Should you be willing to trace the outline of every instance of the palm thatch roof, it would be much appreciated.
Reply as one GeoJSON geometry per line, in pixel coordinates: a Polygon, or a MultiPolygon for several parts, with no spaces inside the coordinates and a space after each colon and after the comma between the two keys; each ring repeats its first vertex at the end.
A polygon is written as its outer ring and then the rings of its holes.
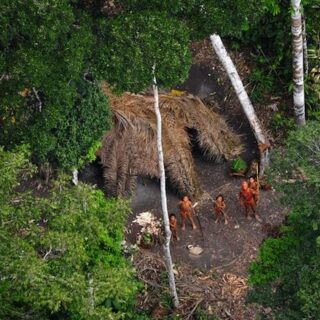
{"type": "MultiPolygon", "coordinates": [[[[193,198],[197,198],[201,194],[201,190],[192,155],[191,144],[188,129],[193,129],[196,134],[196,142],[205,156],[214,161],[219,161],[232,158],[241,152],[242,147],[238,136],[231,131],[226,122],[221,116],[207,108],[200,99],[192,95],[178,96],[169,93],[160,95],[160,108],[162,116],[163,134],[163,147],[166,173],[170,183],[180,194],[188,195],[193,198]]],[[[126,93],[120,96],[113,95],[105,84],[102,89],[109,96],[111,108],[114,116],[114,128],[103,137],[103,144],[99,154],[104,171],[104,175],[106,192],[110,195],[124,195],[135,190],[137,176],[146,176],[159,178],[158,159],[156,144],[156,117],[154,111],[154,95],[145,95],[126,93]]]]}

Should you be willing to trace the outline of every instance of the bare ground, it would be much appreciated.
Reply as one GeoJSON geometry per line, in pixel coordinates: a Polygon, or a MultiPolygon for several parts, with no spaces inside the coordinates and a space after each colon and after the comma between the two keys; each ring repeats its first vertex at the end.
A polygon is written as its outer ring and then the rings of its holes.
{"type": "MultiPolygon", "coordinates": [[[[186,301],[182,306],[180,312],[186,320],[192,311],[188,307],[198,302],[201,307],[218,315],[223,319],[254,320],[257,309],[250,306],[246,306],[244,302],[248,287],[247,282],[247,271],[250,264],[256,257],[260,245],[268,235],[277,235],[278,229],[284,218],[284,210],[279,203],[274,191],[262,191],[258,207],[258,211],[263,220],[262,224],[255,220],[249,221],[245,218],[243,210],[240,206],[238,200],[239,187],[241,179],[229,177],[228,163],[216,165],[197,158],[196,162],[202,186],[206,192],[196,210],[202,227],[203,239],[198,220],[195,220],[199,229],[193,230],[189,224],[184,232],[179,229],[180,240],[171,242],[171,249],[172,257],[177,269],[177,287],[186,301]],[[229,220],[227,226],[222,222],[214,224],[213,199],[218,193],[222,193],[225,198],[229,220]],[[195,256],[189,253],[187,245],[200,245],[204,250],[201,255],[195,256]],[[225,279],[231,278],[237,284],[228,283],[225,279]],[[208,289],[211,293],[208,299],[208,289]]],[[[157,269],[148,274],[150,261],[162,261],[162,246],[158,243],[156,246],[137,255],[134,259],[141,279],[152,284],[148,288],[154,290],[153,285],[163,285],[163,262],[156,263],[151,269],[157,269]]],[[[158,184],[154,181],[146,181],[138,186],[137,192],[131,203],[133,211],[130,221],[139,213],[145,211],[151,211],[161,218],[160,194],[158,184]]],[[[173,193],[168,191],[168,204],[169,212],[178,213],[177,204],[179,200],[173,193]]],[[[134,243],[137,230],[133,223],[133,230],[129,223],[127,238],[134,243]]],[[[153,303],[159,298],[159,291],[155,292],[154,300],[149,296],[150,301],[141,307],[154,307],[153,303]]]]}

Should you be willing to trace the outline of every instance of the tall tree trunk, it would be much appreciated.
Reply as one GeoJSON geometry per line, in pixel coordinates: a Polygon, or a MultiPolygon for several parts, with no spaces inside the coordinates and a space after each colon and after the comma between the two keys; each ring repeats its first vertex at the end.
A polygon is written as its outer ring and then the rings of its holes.
{"type": "Polygon", "coordinates": [[[305,108],[304,85],[303,62],[303,42],[302,31],[301,8],[301,0],[292,0],[292,23],[291,27],[292,35],[292,45],[293,67],[293,103],[296,123],[299,125],[304,125],[306,121],[305,118],[305,108]]]}
{"type": "Polygon", "coordinates": [[[166,187],[164,161],[163,151],[162,144],[162,122],[159,104],[159,100],[158,89],[155,74],[155,65],[153,68],[153,88],[155,103],[154,105],[157,123],[157,147],[159,160],[159,164],[161,193],[161,200],[163,219],[165,231],[165,239],[163,247],[165,260],[168,273],[169,283],[170,288],[173,301],[175,307],[179,307],[179,302],[175,283],[175,279],[173,271],[173,265],[170,251],[171,229],[170,231],[168,212],[167,206],[166,187]]]}
{"type": "Polygon", "coordinates": [[[305,76],[307,76],[309,72],[308,54],[307,46],[307,42],[306,25],[305,17],[304,15],[302,16],[303,26],[302,24],[303,29],[302,33],[303,37],[303,50],[304,68],[304,72],[305,76]]]}
{"type": "Polygon", "coordinates": [[[229,77],[237,95],[246,116],[252,129],[258,144],[259,149],[260,153],[260,175],[263,175],[266,167],[268,166],[269,160],[269,142],[262,130],[259,119],[257,117],[252,104],[246,92],[242,82],[234,65],[230,57],[225,48],[219,35],[214,34],[210,36],[213,47],[216,53],[224,67],[229,77]]]}

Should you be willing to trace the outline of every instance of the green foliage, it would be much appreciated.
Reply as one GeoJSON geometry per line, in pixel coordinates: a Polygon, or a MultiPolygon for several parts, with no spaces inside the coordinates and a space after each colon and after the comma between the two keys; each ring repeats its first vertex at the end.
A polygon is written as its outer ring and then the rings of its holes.
{"type": "Polygon", "coordinates": [[[320,50],[319,46],[320,40],[320,30],[317,37],[317,43],[318,49],[314,45],[309,47],[312,47],[308,49],[309,66],[310,70],[309,75],[306,80],[305,90],[306,98],[308,109],[308,114],[309,118],[313,119],[318,120],[320,119],[320,107],[319,109],[320,101],[320,50]]]}
{"type": "Polygon", "coordinates": [[[140,1],[136,0],[119,0],[126,12],[139,12],[142,10],[149,10],[165,12],[169,16],[178,18],[187,23],[190,29],[192,39],[203,39],[213,33],[218,33],[222,36],[230,36],[240,38],[258,19],[266,9],[275,8],[277,7],[274,0],[262,1],[247,1],[241,0],[231,1],[225,0],[221,1],[199,0],[182,1],[182,0],[175,1],[165,0],[153,0],[149,1],[145,0],[140,1]]]}
{"type": "Polygon", "coordinates": [[[86,163],[90,163],[96,160],[96,154],[98,150],[102,147],[102,143],[99,139],[99,141],[97,141],[89,148],[88,153],[84,156],[82,156],[79,160],[79,166],[81,167],[86,163]]]}
{"type": "Polygon", "coordinates": [[[264,11],[264,7],[262,5],[265,1],[256,1],[252,0],[248,1],[240,0],[232,1],[224,0],[220,1],[198,0],[196,5],[190,15],[188,20],[188,24],[190,27],[193,38],[201,38],[208,37],[210,34],[217,33],[221,36],[227,36],[241,39],[244,33],[248,31],[256,22],[260,17],[264,11]]]}
{"type": "Polygon", "coordinates": [[[15,153],[4,152],[3,147],[0,147],[0,200],[4,203],[14,188],[18,186],[18,174],[23,175],[21,176],[25,177],[29,176],[34,170],[27,159],[28,155],[28,148],[25,146],[20,146],[15,153]]]}
{"type": "Polygon", "coordinates": [[[106,97],[100,92],[97,85],[84,79],[92,68],[91,64],[94,45],[97,39],[93,32],[93,21],[84,9],[73,0],[54,0],[49,3],[36,1],[27,4],[21,0],[13,1],[3,0],[0,4],[0,45],[1,49],[0,58],[0,76],[2,77],[0,95],[0,143],[7,148],[11,148],[18,144],[29,143],[34,160],[38,163],[45,163],[49,162],[53,165],[64,168],[79,167],[87,158],[87,153],[92,159],[92,150],[109,126],[110,116],[108,110],[106,97]]]}
{"type": "MultiPolygon", "coordinates": [[[[252,84],[254,88],[251,98],[255,101],[262,102],[267,92],[279,95],[287,95],[292,86],[292,48],[291,43],[292,39],[291,32],[291,3],[284,0],[272,0],[270,1],[263,1],[262,7],[265,8],[263,12],[247,32],[243,34],[242,42],[251,47],[254,63],[254,68],[250,78],[252,84]]],[[[319,44],[319,27],[317,22],[320,18],[320,11],[314,1],[303,1],[303,11],[306,21],[306,27],[308,47],[314,50],[319,44]]],[[[310,110],[309,115],[314,115],[315,110],[319,104],[319,97],[315,94],[317,86],[314,81],[314,78],[311,73],[306,80],[306,103],[310,110]]],[[[309,59],[310,71],[316,66],[315,61],[309,59]]]]}
{"type": "Polygon", "coordinates": [[[109,45],[102,43],[98,51],[99,68],[101,77],[105,79],[119,91],[123,91],[128,90],[136,92],[146,89],[153,83],[152,66],[156,65],[156,74],[158,85],[164,87],[168,87],[181,82],[187,78],[189,69],[191,64],[191,55],[188,48],[189,40],[189,35],[188,30],[184,24],[177,19],[171,18],[162,13],[154,13],[149,11],[139,12],[140,13],[123,14],[109,20],[108,23],[100,25],[100,32],[108,37],[109,45]]]}
{"type": "Polygon", "coordinates": [[[291,80],[292,71],[291,54],[291,27],[290,2],[283,0],[266,2],[264,14],[257,19],[256,23],[248,32],[244,34],[243,43],[249,45],[252,51],[254,66],[253,72],[250,76],[250,80],[254,88],[251,98],[255,101],[262,102],[266,94],[272,92],[275,94],[282,95],[288,91],[287,87],[291,80]]]}
{"type": "Polygon", "coordinates": [[[93,153],[98,147],[97,143],[103,134],[110,126],[110,116],[107,99],[96,85],[83,81],[69,85],[69,90],[75,90],[74,103],[70,105],[64,104],[48,105],[43,111],[34,113],[27,110],[20,115],[20,117],[16,116],[15,123],[8,122],[4,124],[2,131],[1,142],[7,146],[14,146],[20,143],[28,143],[31,147],[33,154],[33,159],[38,163],[42,163],[49,162],[59,167],[66,168],[79,167],[85,160],[93,158],[93,153]]]}
{"type": "Polygon", "coordinates": [[[294,127],[294,121],[293,119],[288,117],[284,112],[278,112],[274,114],[271,120],[271,128],[276,132],[279,130],[283,130],[287,132],[293,129],[294,127]]]}
{"type": "Polygon", "coordinates": [[[149,233],[145,233],[143,236],[143,237],[142,241],[146,244],[151,244],[153,240],[152,235],[149,233]]]}
{"type": "Polygon", "coordinates": [[[231,171],[234,172],[238,172],[246,170],[248,167],[247,163],[241,158],[239,156],[238,158],[232,161],[231,164],[231,171]]]}
{"type": "Polygon", "coordinates": [[[190,13],[191,10],[198,4],[198,0],[190,0],[186,1],[182,0],[178,0],[174,1],[170,0],[120,0],[119,3],[121,3],[126,11],[128,12],[132,11],[145,10],[161,11],[166,12],[171,15],[182,14],[190,13]]]}
{"type": "Polygon", "coordinates": [[[263,59],[258,59],[261,61],[256,60],[256,64],[251,74],[249,75],[248,80],[253,86],[253,89],[250,94],[250,98],[254,101],[259,102],[263,102],[268,93],[272,92],[275,88],[276,82],[272,69],[271,69],[267,73],[261,66],[265,65],[272,59],[266,58],[265,57],[263,64],[260,64],[262,60],[263,59]]]}
{"type": "Polygon", "coordinates": [[[62,100],[72,99],[73,92],[69,88],[68,83],[73,80],[78,80],[82,73],[94,42],[94,38],[90,29],[90,18],[82,11],[75,10],[72,6],[72,1],[64,0],[54,0],[50,2],[44,2],[34,1],[27,4],[22,0],[13,1],[5,0],[0,3],[1,20],[0,24],[1,61],[5,62],[1,65],[0,73],[8,76],[8,80],[0,82],[3,89],[0,96],[3,108],[15,111],[15,106],[25,100],[17,93],[25,88],[32,90],[33,87],[41,93],[42,98],[53,103],[57,103],[62,100]]]}
{"type": "Polygon", "coordinates": [[[320,134],[320,126],[318,122],[311,122],[305,127],[291,133],[287,139],[284,151],[274,153],[272,166],[268,173],[273,184],[282,195],[282,202],[292,209],[287,223],[282,229],[282,237],[275,239],[267,239],[261,248],[258,260],[251,265],[250,272],[250,280],[255,289],[251,292],[250,300],[272,307],[277,319],[317,319],[320,309],[319,297],[320,277],[320,251],[319,240],[320,216],[319,212],[320,204],[320,134]]]}
{"type": "Polygon", "coordinates": [[[120,200],[106,200],[103,193],[87,185],[81,184],[76,187],[69,187],[67,181],[68,177],[60,176],[52,189],[45,198],[34,197],[30,192],[16,192],[18,177],[24,176],[28,171],[29,163],[26,159],[24,150],[13,153],[0,150],[0,168],[7,168],[0,171],[0,194],[4,196],[0,210],[0,276],[0,296],[1,302],[0,319],[86,319],[132,319],[136,317],[133,311],[135,295],[140,285],[134,278],[133,269],[122,256],[120,243],[123,239],[123,228],[128,210],[127,204],[120,200]]]}

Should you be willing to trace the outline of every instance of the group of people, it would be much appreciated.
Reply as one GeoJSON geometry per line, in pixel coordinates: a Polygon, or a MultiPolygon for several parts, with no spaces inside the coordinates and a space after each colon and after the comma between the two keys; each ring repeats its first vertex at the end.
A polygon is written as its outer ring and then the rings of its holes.
{"type": "MultiPolygon", "coordinates": [[[[257,221],[262,222],[262,220],[258,214],[256,210],[257,205],[259,198],[259,187],[258,182],[253,178],[255,177],[250,177],[248,181],[244,180],[241,184],[241,188],[239,194],[239,200],[240,204],[245,210],[246,219],[251,220],[253,216],[257,221]]],[[[185,230],[186,219],[191,223],[192,229],[196,229],[197,227],[193,220],[194,208],[188,196],[184,196],[179,203],[179,212],[181,220],[181,229],[185,230]]],[[[224,221],[224,224],[228,224],[228,216],[226,212],[226,206],[224,198],[222,194],[218,194],[215,199],[214,203],[215,223],[218,223],[223,217],[224,221]]],[[[177,229],[177,219],[175,214],[171,214],[169,218],[171,232],[173,237],[177,240],[179,240],[177,229]]]]}

